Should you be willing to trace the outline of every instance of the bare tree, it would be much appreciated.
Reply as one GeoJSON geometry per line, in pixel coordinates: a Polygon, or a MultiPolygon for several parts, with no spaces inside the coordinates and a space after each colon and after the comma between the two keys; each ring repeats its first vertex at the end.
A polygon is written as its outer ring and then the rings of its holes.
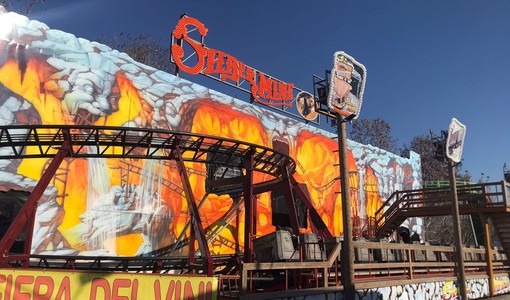
{"type": "Polygon", "coordinates": [[[396,153],[398,149],[397,143],[397,139],[393,138],[391,134],[391,127],[388,122],[382,119],[364,119],[354,120],[349,134],[350,139],[363,144],[369,144],[373,146],[377,147],[381,149],[396,153]]]}
{"type": "Polygon", "coordinates": [[[145,34],[141,34],[134,36],[128,33],[122,33],[109,37],[103,37],[98,41],[113,48],[126,53],[135,60],[142,63],[166,72],[171,73],[175,73],[175,65],[170,60],[170,54],[169,49],[162,46],[160,42],[145,34]]]}
{"type": "Polygon", "coordinates": [[[421,159],[422,169],[422,179],[424,182],[437,181],[448,181],[448,171],[446,163],[435,158],[435,147],[432,141],[429,136],[421,135],[413,138],[409,146],[405,145],[402,151],[402,156],[407,156],[411,150],[419,154],[421,159]]]}
{"type": "MultiPolygon", "coordinates": [[[[405,145],[404,146],[401,152],[401,156],[408,156],[411,150],[419,154],[421,159],[422,169],[422,178],[424,182],[442,181],[449,182],[448,167],[447,162],[437,159],[435,155],[436,148],[429,135],[421,135],[413,138],[409,146],[405,145]]],[[[466,171],[462,172],[462,163],[456,164],[456,181],[471,182],[472,176],[466,171]]]]}
{"type": "MultiPolygon", "coordinates": [[[[453,220],[452,216],[437,216],[433,217],[425,217],[425,223],[427,235],[427,240],[432,243],[432,242],[451,245],[454,243],[453,228],[453,220]]],[[[463,244],[467,245],[471,245],[480,244],[481,241],[479,237],[477,239],[473,231],[474,227],[473,228],[472,221],[469,215],[460,215],[461,231],[462,232],[461,236],[463,244]]]]}
{"type": "Polygon", "coordinates": [[[32,11],[33,6],[39,3],[44,3],[45,0],[18,0],[14,1],[10,0],[0,0],[0,6],[2,6],[6,9],[12,11],[13,11],[27,15],[31,13],[32,11]]]}
{"type": "MultiPolygon", "coordinates": [[[[430,186],[447,188],[449,184],[448,166],[446,162],[435,157],[436,147],[433,143],[432,139],[427,135],[415,136],[409,146],[403,146],[402,155],[407,155],[411,150],[419,154],[421,158],[422,170],[422,178],[425,183],[425,187],[430,186]],[[430,183],[437,183],[433,185],[430,183]]],[[[425,217],[425,223],[428,240],[441,243],[452,244],[454,240],[452,232],[453,224],[453,220],[451,216],[438,216],[436,217],[425,217]]],[[[461,224],[462,238],[463,243],[473,245],[481,238],[477,240],[473,232],[473,220],[468,214],[460,217],[461,224]]],[[[462,165],[458,164],[456,168],[456,182],[471,182],[471,176],[468,171],[462,172],[462,165]]]]}

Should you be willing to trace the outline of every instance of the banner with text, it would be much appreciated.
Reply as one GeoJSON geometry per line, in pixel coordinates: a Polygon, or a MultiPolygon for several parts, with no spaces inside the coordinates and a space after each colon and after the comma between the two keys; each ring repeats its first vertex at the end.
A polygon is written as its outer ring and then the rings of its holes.
{"type": "Polygon", "coordinates": [[[197,299],[210,300],[217,299],[217,278],[212,277],[148,274],[128,274],[61,271],[7,270],[0,270],[0,299],[65,299],[69,300],[82,299],[129,299],[133,300],[140,299],[148,300],[173,299],[197,299]]]}

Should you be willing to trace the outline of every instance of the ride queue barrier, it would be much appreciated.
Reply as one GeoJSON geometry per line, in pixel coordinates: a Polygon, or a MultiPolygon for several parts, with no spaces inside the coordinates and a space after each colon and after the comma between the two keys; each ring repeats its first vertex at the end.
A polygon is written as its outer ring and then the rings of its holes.
{"type": "MultiPolygon", "coordinates": [[[[355,261],[354,265],[356,289],[360,289],[390,286],[396,284],[400,285],[442,280],[455,280],[455,250],[453,246],[443,246],[382,242],[354,241],[355,261]]],[[[277,291],[280,298],[282,291],[286,292],[286,296],[334,292],[343,291],[341,279],[341,243],[338,239],[332,242],[319,241],[317,245],[324,249],[325,259],[320,261],[303,260],[297,255],[298,259],[286,261],[243,263],[239,281],[233,285],[240,288],[239,295],[245,295],[244,299],[250,299],[251,294],[259,299],[262,295],[268,299],[273,296],[271,291],[277,291]]],[[[465,271],[468,278],[479,277],[488,277],[488,271],[487,250],[482,246],[478,247],[470,246],[464,248],[465,271]]],[[[508,274],[510,267],[503,249],[496,247],[491,250],[492,272],[508,274]]],[[[219,296],[227,288],[221,275],[219,281],[219,296]]],[[[229,283],[228,287],[232,287],[232,276],[228,276],[229,283]]],[[[237,294],[230,289],[230,295],[237,294]]]]}

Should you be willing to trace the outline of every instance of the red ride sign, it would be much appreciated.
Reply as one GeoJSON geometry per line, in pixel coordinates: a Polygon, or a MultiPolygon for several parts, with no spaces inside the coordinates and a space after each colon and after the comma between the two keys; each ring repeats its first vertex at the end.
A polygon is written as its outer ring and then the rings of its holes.
{"type": "Polygon", "coordinates": [[[182,17],[173,32],[173,36],[178,42],[171,44],[171,51],[174,61],[178,68],[187,73],[194,74],[217,74],[221,80],[227,84],[227,80],[238,84],[243,81],[247,81],[251,86],[250,92],[254,99],[263,104],[273,106],[292,106],[294,84],[285,83],[248,66],[234,57],[221,51],[213,49],[207,48],[204,44],[193,39],[188,36],[191,31],[196,29],[202,38],[206,36],[208,31],[204,24],[192,17],[182,17]],[[196,54],[197,58],[195,65],[191,66],[185,65],[184,47],[182,45],[183,40],[192,47],[196,54]],[[194,27],[188,30],[188,26],[194,27]]]}

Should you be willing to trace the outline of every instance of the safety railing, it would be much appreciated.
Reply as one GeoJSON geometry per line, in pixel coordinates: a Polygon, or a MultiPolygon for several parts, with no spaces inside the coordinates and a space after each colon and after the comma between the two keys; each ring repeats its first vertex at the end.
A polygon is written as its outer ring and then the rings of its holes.
{"type": "MultiPolygon", "coordinates": [[[[353,241],[355,283],[357,287],[370,286],[383,286],[392,280],[396,280],[403,284],[407,281],[414,284],[418,281],[426,282],[432,278],[437,282],[442,277],[449,280],[455,276],[455,248],[451,246],[444,246],[396,243],[385,242],[353,241]]],[[[272,291],[277,291],[282,298],[282,292],[318,288],[327,289],[342,289],[341,272],[341,242],[338,240],[328,245],[321,241],[316,244],[324,249],[327,259],[320,261],[284,261],[243,263],[239,282],[240,294],[254,294],[258,297],[263,295],[270,297],[272,291]]],[[[495,248],[488,252],[483,246],[477,247],[463,247],[466,276],[488,276],[489,272],[506,272],[510,270],[505,252],[500,248],[495,248]],[[486,253],[490,253],[491,268],[489,271],[489,258],[486,253]]],[[[227,286],[231,286],[224,281],[222,285],[223,289],[227,290],[227,286]]],[[[228,294],[233,294],[230,289],[228,294]]]]}
{"type": "MultiPolygon", "coordinates": [[[[378,243],[370,242],[354,242],[356,260],[354,266],[357,280],[384,277],[388,277],[413,280],[425,276],[454,276],[456,262],[454,258],[455,254],[455,249],[451,246],[436,246],[416,244],[393,243],[383,242],[378,243]]],[[[487,250],[483,247],[471,247],[463,247],[464,255],[464,263],[466,274],[487,274],[488,270],[487,257],[487,250]]],[[[493,270],[508,270],[507,256],[501,248],[495,248],[491,250],[492,256],[492,266],[493,270]]]]}
{"type": "MultiPolygon", "coordinates": [[[[398,191],[394,192],[375,214],[375,224],[378,231],[387,223],[393,221],[397,215],[412,216],[420,216],[420,210],[435,215],[445,215],[450,214],[451,206],[450,188],[446,187],[435,189],[425,189],[402,191],[398,191]],[[431,206],[435,209],[430,210],[431,206]]],[[[503,208],[505,209],[510,207],[510,183],[503,181],[497,182],[457,186],[457,190],[459,207],[460,212],[474,210],[480,211],[484,209],[503,208]]]]}

